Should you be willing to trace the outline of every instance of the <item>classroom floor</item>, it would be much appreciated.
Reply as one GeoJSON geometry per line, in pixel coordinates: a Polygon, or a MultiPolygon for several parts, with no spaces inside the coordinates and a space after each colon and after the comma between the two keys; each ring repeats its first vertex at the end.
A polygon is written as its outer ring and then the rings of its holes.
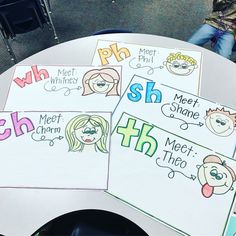
{"type": "MultiPolygon", "coordinates": [[[[211,8],[212,0],[198,0],[196,1],[182,0],[96,0],[50,0],[51,4],[53,21],[61,43],[74,39],[91,35],[94,32],[106,28],[125,28],[130,30],[135,33],[143,33],[165,36],[183,40],[187,40],[191,35],[199,26],[206,15],[210,12],[211,8]]],[[[31,32],[17,36],[16,39],[10,41],[18,61],[56,44],[52,33],[46,25],[43,30],[37,29],[31,32]]],[[[13,65],[2,41],[0,39],[0,74],[13,65]]]]}

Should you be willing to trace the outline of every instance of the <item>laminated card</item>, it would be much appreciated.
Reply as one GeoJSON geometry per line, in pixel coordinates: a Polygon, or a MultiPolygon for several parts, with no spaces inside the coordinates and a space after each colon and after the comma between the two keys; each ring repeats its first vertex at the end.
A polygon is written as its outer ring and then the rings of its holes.
{"type": "Polygon", "coordinates": [[[5,106],[5,110],[29,110],[70,111],[74,110],[85,111],[112,111],[119,100],[121,92],[121,66],[113,67],[73,66],[41,66],[33,65],[31,66],[17,66],[14,74],[7,101],[5,106]]]}
{"type": "Polygon", "coordinates": [[[211,149],[221,155],[225,155],[236,160],[235,146],[236,142],[236,111],[232,109],[178,89],[162,84],[156,82],[146,78],[134,75],[130,82],[114,112],[112,121],[114,126],[117,123],[122,113],[126,111],[151,123],[159,126],[171,132],[188,139],[194,142],[211,149]]]}
{"type": "Polygon", "coordinates": [[[0,119],[1,130],[0,135],[0,148],[2,153],[0,157],[0,187],[35,188],[91,189],[107,189],[108,168],[110,148],[110,125],[111,113],[105,112],[49,112],[40,111],[36,112],[0,112],[0,119]]]}
{"type": "MultiPolygon", "coordinates": [[[[228,219],[232,210],[235,198],[236,178],[236,161],[225,155],[220,155],[210,148],[194,142],[187,138],[183,137],[176,131],[171,132],[159,126],[158,119],[154,122],[140,116],[133,116],[132,109],[127,112],[122,113],[118,122],[112,134],[111,142],[117,144],[112,146],[112,152],[110,164],[109,177],[108,193],[122,200],[127,204],[152,217],[183,234],[196,236],[203,235],[215,236],[224,234],[227,224],[228,219]]],[[[139,109],[142,110],[141,104],[139,109]]]]}
{"type": "Polygon", "coordinates": [[[140,76],[134,75],[122,96],[113,114],[112,119],[114,129],[112,135],[111,142],[117,144],[112,146],[112,152],[110,164],[108,193],[122,200],[126,203],[176,230],[181,233],[188,235],[222,235],[226,233],[227,223],[234,206],[236,183],[236,156],[235,151],[236,129],[236,111],[228,107],[218,104],[184,91],[140,76]]]}
{"type": "Polygon", "coordinates": [[[108,66],[111,65],[122,65],[123,82],[124,88],[128,85],[130,77],[127,76],[130,74],[137,74],[154,80],[195,94],[199,94],[200,90],[200,82],[202,58],[201,52],[179,49],[174,49],[158,47],[154,47],[145,45],[128,44],[128,43],[99,40],[98,41],[92,64],[97,66],[98,65],[108,66]]]}
{"type": "Polygon", "coordinates": [[[235,236],[236,234],[236,212],[233,214],[232,214],[231,218],[230,218],[226,233],[226,236],[235,236]]]}

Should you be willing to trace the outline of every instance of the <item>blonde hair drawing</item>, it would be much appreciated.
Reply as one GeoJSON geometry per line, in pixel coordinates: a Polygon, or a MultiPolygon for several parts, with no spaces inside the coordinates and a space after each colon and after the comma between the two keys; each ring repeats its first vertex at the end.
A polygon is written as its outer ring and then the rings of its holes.
{"type": "Polygon", "coordinates": [[[108,153],[107,146],[106,148],[109,128],[109,123],[102,117],[98,115],[93,115],[83,114],[75,117],[70,120],[67,125],[65,129],[65,134],[69,147],[69,151],[73,152],[80,151],[80,152],[84,150],[85,145],[94,145],[95,151],[99,150],[100,152],[104,153],[108,153]]]}
{"type": "Polygon", "coordinates": [[[187,62],[192,65],[196,65],[197,63],[197,61],[193,58],[190,56],[181,54],[181,52],[177,52],[179,53],[170,53],[168,57],[167,58],[167,62],[171,63],[172,61],[177,60],[182,60],[187,62]]]}

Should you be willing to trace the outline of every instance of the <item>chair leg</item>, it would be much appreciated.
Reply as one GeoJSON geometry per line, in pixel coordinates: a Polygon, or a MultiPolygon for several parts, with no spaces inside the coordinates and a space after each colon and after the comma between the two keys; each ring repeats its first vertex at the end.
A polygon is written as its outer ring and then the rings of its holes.
{"type": "Polygon", "coordinates": [[[59,39],[56,32],[51,16],[50,5],[48,4],[50,4],[48,0],[42,0],[43,4],[45,7],[46,13],[49,20],[49,23],[53,31],[54,35],[54,39],[55,39],[57,43],[59,43],[59,39]]]}
{"type": "Polygon", "coordinates": [[[47,0],[48,7],[50,15],[52,12],[51,11],[51,7],[50,0],[47,0]]]}
{"type": "Polygon", "coordinates": [[[1,36],[3,40],[9,54],[10,54],[11,60],[12,61],[13,61],[15,65],[17,62],[17,60],[12,48],[7,38],[5,38],[1,33],[1,36]]]}

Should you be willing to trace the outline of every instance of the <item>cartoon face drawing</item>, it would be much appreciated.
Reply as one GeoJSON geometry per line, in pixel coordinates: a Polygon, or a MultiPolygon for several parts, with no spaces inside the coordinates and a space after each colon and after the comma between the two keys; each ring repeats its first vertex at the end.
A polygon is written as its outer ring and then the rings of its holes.
{"type": "Polygon", "coordinates": [[[102,136],[102,128],[99,126],[93,126],[89,121],[86,125],[75,130],[75,137],[82,143],[89,145],[93,144],[99,141],[99,140],[102,136]]]}
{"type": "Polygon", "coordinates": [[[96,115],[89,115],[85,114],[83,115],[79,115],[71,119],[68,123],[66,127],[65,134],[69,147],[69,151],[83,151],[85,145],[93,145],[96,152],[98,150],[103,153],[107,153],[108,152],[106,146],[109,128],[109,124],[108,123],[103,117],[96,115]]]}
{"type": "Polygon", "coordinates": [[[109,82],[103,79],[101,75],[97,75],[99,76],[90,79],[88,84],[91,89],[97,93],[106,93],[110,91],[114,85],[114,82],[109,82]]]}
{"type": "Polygon", "coordinates": [[[208,155],[210,156],[205,157],[202,165],[198,167],[198,179],[202,187],[201,191],[203,196],[207,198],[210,198],[213,194],[217,194],[219,195],[227,193],[229,190],[233,190],[233,189],[232,185],[236,179],[235,171],[234,173],[233,169],[226,165],[225,161],[222,161],[218,156],[212,155],[208,155]]]}
{"type": "Polygon", "coordinates": [[[196,63],[197,63],[196,60],[189,56],[185,55],[183,55],[179,52],[177,53],[172,53],[168,56],[166,61],[163,63],[166,67],[169,72],[176,75],[185,76],[189,75],[198,67],[196,63]]]}
{"type": "Polygon", "coordinates": [[[232,134],[236,125],[236,113],[232,114],[228,111],[225,111],[223,107],[222,109],[216,108],[218,109],[212,110],[210,109],[206,112],[205,123],[207,127],[210,131],[218,136],[226,137],[232,134]]]}
{"type": "Polygon", "coordinates": [[[82,95],[84,96],[95,93],[100,94],[104,94],[107,96],[119,96],[119,88],[118,84],[119,84],[120,77],[118,73],[115,69],[111,68],[105,68],[101,69],[96,69],[88,71],[84,76],[82,81],[84,90],[82,95]]]}

